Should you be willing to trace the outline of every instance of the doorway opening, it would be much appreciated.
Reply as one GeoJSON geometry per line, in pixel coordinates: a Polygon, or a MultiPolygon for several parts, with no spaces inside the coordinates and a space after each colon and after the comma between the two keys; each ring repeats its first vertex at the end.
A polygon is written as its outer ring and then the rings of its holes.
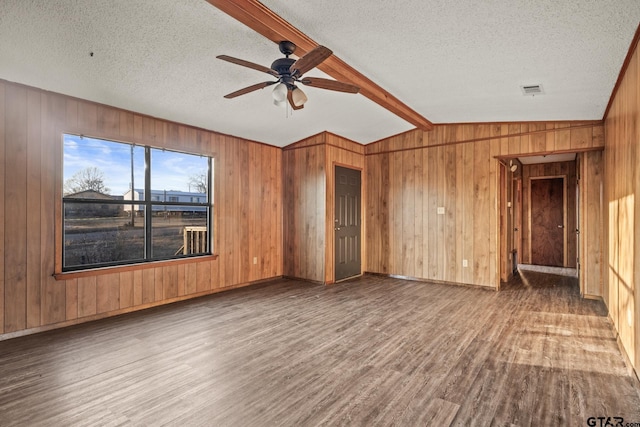
{"type": "Polygon", "coordinates": [[[524,270],[540,271],[563,275],[578,276],[578,202],[578,162],[576,153],[556,155],[526,156],[500,159],[500,283],[507,282],[513,276],[524,270]]]}

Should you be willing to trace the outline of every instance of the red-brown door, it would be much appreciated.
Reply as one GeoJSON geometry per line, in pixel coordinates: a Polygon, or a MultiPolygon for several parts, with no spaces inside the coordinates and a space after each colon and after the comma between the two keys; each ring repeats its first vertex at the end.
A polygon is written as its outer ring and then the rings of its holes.
{"type": "Polygon", "coordinates": [[[536,265],[555,266],[564,266],[564,180],[560,178],[552,178],[548,179],[531,179],[531,263],[536,265]]]}

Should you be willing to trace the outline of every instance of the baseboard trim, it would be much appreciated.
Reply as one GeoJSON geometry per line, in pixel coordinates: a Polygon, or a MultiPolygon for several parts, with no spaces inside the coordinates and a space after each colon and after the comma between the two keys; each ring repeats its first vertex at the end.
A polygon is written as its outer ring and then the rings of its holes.
{"type": "Polygon", "coordinates": [[[458,282],[453,282],[421,278],[409,276],[389,274],[372,272],[365,272],[364,274],[376,276],[388,277],[393,278],[404,280],[413,281],[436,284],[455,286],[472,288],[493,291],[497,291],[498,289],[494,287],[474,284],[470,284],[458,282]]]}
{"type": "Polygon", "coordinates": [[[603,301],[603,300],[602,296],[590,294],[584,294],[581,296],[585,299],[596,300],[603,301]]]}
{"type": "Polygon", "coordinates": [[[282,278],[290,280],[294,280],[306,282],[314,284],[318,284],[322,285],[326,284],[326,283],[322,281],[318,281],[306,278],[297,277],[293,276],[284,275],[282,278]]]}
{"type": "Polygon", "coordinates": [[[210,290],[163,300],[125,308],[106,312],[80,318],[63,321],[46,325],[3,334],[0,335],[0,341],[3,341],[15,338],[68,327],[107,318],[144,310],[151,308],[202,297],[236,289],[241,288],[264,284],[284,278],[282,276],[276,276],[254,281],[236,284],[210,290]]]}
{"type": "Polygon", "coordinates": [[[609,311],[607,314],[607,318],[613,331],[615,335],[616,342],[625,362],[629,374],[637,383],[640,387],[640,376],[638,372],[635,368],[631,361],[625,348],[622,342],[619,334],[611,317],[609,311]]]}

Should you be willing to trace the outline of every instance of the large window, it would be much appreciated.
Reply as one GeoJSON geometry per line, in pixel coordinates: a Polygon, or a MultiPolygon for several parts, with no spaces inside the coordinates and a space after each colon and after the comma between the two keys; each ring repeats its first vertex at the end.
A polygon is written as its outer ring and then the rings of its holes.
{"type": "Polygon", "coordinates": [[[211,254],[212,206],[211,198],[213,160],[209,157],[68,134],[63,135],[64,172],[63,205],[63,233],[62,266],[64,271],[211,254]]]}

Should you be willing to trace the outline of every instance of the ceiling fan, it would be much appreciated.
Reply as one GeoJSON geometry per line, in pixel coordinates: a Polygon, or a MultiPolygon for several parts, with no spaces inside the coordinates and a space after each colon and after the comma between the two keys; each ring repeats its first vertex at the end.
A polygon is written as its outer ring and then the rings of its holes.
{"type": "Polygon", "coordinates": [[[323,78],[311,77],[303,77],[303,74],[320,64],[332,54],[331,50],[323,46],[318,46],[298,59],[288,58],[296,49],[296,45],[289,41],[280,41],[279,50],[286,57],[277,59],[272,63],[270,68],[254,63],[225,55],[220,55],[216,58],[267,73],[277,78],[277,80],[258,83],[225,95],[225,98],[230,99],[276,84],[272,94],[276,106],[286,105],[287,100],[294,110],[302,109],[308,98],[304,93],[295,83],[300,83],[307,86],[348,93],[359,93],[359,87],[351,84],[323,78]]]}

